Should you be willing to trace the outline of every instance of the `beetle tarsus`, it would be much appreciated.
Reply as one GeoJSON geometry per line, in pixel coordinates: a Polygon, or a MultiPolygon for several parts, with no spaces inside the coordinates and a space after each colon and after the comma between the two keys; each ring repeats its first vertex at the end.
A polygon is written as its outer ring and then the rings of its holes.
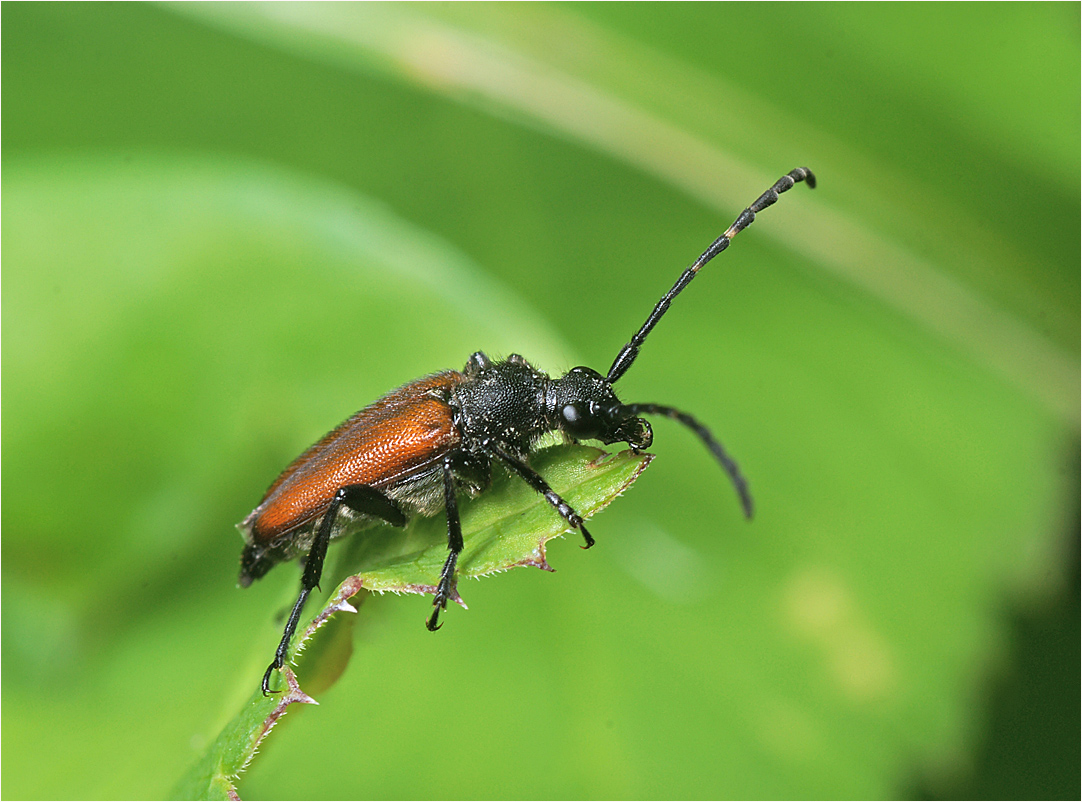
{"type": "Polygon", "coordinates": [[[452,585],[454,580],[455,570],[459,551],[451,551],[441,572],[441,577],[434,595],[434,609],[426,624],[429,631],[436,632],[442,625],[438,621],[441,610],[446,610],[447,604],[453,593],[452,585]]]}
{"type": "Polygon", "coordinates": [[[438,622],[439,615],[441,611],[441,605],[437,600],[434,610],[426,622],[426,626],[429,631],[434,632],[440,629],[443,624],[438,622]]]}
{"type": "Polygon", "coordinates": [[[277,691],[271,691],[269,688],[269,684],[270,678],[274,671],[280,670],[282,666],[276,658],[267,669],[263,677],[261,685],[262,693],[266,697],[279,692],[277,691]]]}
{"type": "Polygon", "coordinates": [[[580,521],[579,529],[584,539],[585,543],[581,548],[588,549],[592,547],[595,543],[594,539],[587,530],[585,526],[580,521]]]}
{"type": "Polygon", "coordinates": [[[438,618],[442,610],[446,610],[447,603],[452,593],[451,586],[457,556],[457,552],[452,552],[446,561],[433,601],[434,608],[425,625],[429,631],[434,632],[443,627],[438,618]]]}
{"type": "Polygon", "coordinates": [[[265,696],[270,695],[269,686],[269,680],[273,672],[282,668],[288,656],[289,645],[296,630],[302,611],[307,599],[311,592],[311,588],[304,587],[292,609],[281,640],[276,650],[275,657],[265,673],[261,687],[265,696]]]}

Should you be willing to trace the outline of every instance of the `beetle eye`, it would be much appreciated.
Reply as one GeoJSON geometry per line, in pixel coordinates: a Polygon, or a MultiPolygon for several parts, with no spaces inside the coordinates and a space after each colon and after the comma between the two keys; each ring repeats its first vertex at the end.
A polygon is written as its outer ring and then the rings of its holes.
{"type": "Polygon", "coordinates": [[[562,410],[562,416],[567,424],[572,426],[582,419],[582,413],[577,404],[566,404],[562,410]]]}
{"type": "Polygon", "coordinates": [[[577,439],[595,439],[600,431],[599,421],[587,406],[577,403],[571,403],[564,406],[561,412],[567,432],[577,439]]]}

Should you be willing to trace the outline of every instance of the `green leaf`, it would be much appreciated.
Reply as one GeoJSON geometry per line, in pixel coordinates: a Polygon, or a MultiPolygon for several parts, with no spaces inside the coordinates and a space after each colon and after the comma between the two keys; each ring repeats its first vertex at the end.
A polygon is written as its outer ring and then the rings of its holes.
{"type": "MultiPolygon", "coordinates": [[[[356,572],[344,579],[300,630],[290,650],[291,662],[304,652],[298,673],[288,666],[280,672],[285,686],[266,698],[252,675],[253,694],[235,718],[227,725],[206,754],[181,780],[172,793],[176,799],[223,799],[235,797],[237,776],[247,767],[260,744],[292,703],[317,703],[300,685],[314,674],[321,690],[329,687],[341,673],[348,659],[350,627],[339,627],[328,636],[340,613],[356,613],[353,603],[361,592],[433,593],[447,552],[445,516],[415,519],[403,530],[380,526],[353,535],[338,556],[339,569],[356,572]]],[[[498,470],[491,488],[476,498],[465,501],[460,508],[464,547],[459,563],[458,578],[477,578],[527,565],[552,571],[545,556],[547,542],[571,530],[546,500],[517,478],[498,470]]],[[[583,445],[558,445],[534,453],[530,464],[586,519],[605,507],[635,481],[652,459],[652,455],[627,451],[614,455],[583,445]]]]}

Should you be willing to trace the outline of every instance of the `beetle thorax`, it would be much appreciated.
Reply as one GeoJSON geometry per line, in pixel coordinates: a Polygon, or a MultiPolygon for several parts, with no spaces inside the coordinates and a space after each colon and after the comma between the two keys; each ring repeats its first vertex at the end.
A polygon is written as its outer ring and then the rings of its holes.
{"type": "Polygon", "coordinates": [[[535,442],[550,430],[545,412],[545,403],[552,381],[548,376],[534,368],[521,357],[513,355],[506,360],[497,362],[471,360],[465,371],[467,380],[454,389],[449,400],[456,425],[461,433],[465,445],[472,450],[483,450],[485,441],[499,443],[523,458],[535,442]]]}

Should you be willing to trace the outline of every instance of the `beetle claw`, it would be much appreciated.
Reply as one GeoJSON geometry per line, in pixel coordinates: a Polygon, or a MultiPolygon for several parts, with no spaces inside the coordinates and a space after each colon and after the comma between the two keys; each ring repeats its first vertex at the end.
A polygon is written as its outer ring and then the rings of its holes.
{"type": "Polygon", "coordinates": [[[262,692],[265,697],[279,693],[279,691],[271,691],[269,688],[269,684],[270,678],[273,672],[281,668],[276,659],[268,667],[263,677],[261,685],[262,692]]]}
{"type": "Polygon", "coordinates": [[[579,528],[586,544],[580,547],[587,550],[592,547],[595,543],[594,539],[580,521],[579,528]]]}
{"type": "Polygon", "coordinates": [[[437,601],[434,609],[431,615],[426,622],[426,626],[429,631],[434,632],[438,630],[442,627],[442,623],[437,622],[441,608],[439,602],[437,601]]]}
{"type": "Polygon", "coordinates": [[[441,611],[446,609],[448,600],[451,595],[450,581],[446,573],[441,579],[436,589],[433,602],[434,609],[431,615],[426,622],[428,630],[434,632],[441,628],[442,624],[438,621],[441,611]]]}

